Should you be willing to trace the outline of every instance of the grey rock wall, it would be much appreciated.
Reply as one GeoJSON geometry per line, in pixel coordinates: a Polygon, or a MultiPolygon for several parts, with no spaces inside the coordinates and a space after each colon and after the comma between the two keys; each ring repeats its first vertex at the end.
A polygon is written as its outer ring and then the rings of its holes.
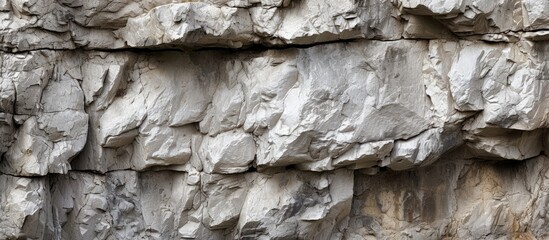
{"type": "Polygon", "coordinates": [[[238,0],[156,1],[0,0],[0,239],[540,239],[549,238],[549,160],[547,156],[549,118],[549,2],[529,0],[338,0],[238,0]]]}

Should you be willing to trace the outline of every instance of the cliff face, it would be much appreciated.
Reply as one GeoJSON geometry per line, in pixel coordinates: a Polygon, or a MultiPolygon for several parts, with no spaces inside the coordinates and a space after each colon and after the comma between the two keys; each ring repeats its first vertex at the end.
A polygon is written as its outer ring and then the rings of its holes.
{"type": "Polygon", "coordinates": [[[0,239],[410,239],[540,239],[549,237],[549,161],[547,157],[549,117],[549,2],[532,0],[196,0],[82,1],[76,0],[0,0],[0,239]]]}

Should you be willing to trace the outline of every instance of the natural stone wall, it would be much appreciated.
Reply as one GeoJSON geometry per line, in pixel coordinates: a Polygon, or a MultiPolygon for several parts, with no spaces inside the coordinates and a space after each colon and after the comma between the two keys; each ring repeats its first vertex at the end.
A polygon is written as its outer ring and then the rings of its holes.
{"type": "Polygon", "coordinates": [[[544,208],[549,202],[549,160],[546,155],[549,120],[549,43],[549,2],[529,0],[391,0],[298,0],[106,1],[0,0],[0,239],[497,239],[502,238],[541,239],[549,237],[549,215],[544,208]]]}
{"type": "Polygon", "coordinates": [[[549,225],[547,212],[549,179],[549,159],[544,156],[521,162],[505,162],[491,163],[481,162],[477,159],[461,160],[461,157],[452,156],[439,163],[411,172],[384,172],[374,176],[355,174],[355,195],[348,226],[343,235],[345,239],[368,239],[373,237],[384,239],[518,239],[544,239],[549,237],[547,226],[549,225]]]}

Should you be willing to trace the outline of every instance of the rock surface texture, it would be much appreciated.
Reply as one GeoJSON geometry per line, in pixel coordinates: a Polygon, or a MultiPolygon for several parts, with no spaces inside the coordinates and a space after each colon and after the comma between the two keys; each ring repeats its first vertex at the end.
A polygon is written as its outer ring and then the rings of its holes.
{"type": "Polygon", "coordinates": [[[549,239],[549,79],[549,1],[529,0],[132,0],[0,0],[0,239],[343,239],[549,239]]]}

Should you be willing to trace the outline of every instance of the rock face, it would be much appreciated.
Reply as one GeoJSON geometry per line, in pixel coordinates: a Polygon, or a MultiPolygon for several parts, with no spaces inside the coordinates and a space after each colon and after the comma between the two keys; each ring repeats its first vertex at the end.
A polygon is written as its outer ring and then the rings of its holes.
{"type": "Polygon", "coordinates": [[[496,239],[549,239],[549,158],[549,67],[549,2],[529,0],[484,1],[480,0],[177,0],[104,1],[0,0],[0,239],[496,239]]]}

